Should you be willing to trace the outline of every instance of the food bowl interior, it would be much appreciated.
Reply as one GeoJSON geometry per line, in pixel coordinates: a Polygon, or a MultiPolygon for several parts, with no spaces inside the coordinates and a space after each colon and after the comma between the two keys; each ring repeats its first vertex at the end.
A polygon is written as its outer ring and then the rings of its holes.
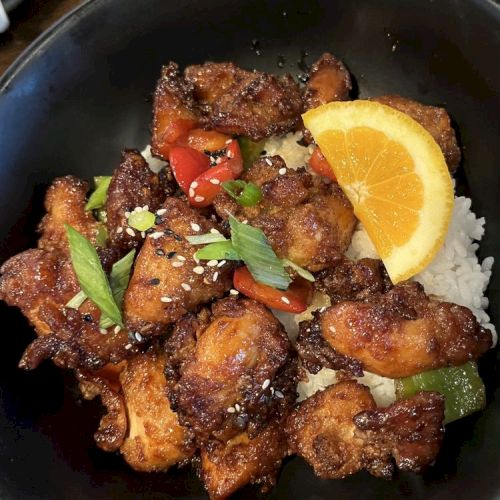
{"type": "MultiPolygon", "coordinates": [[[[500,129],[500,67],[496,62],[500,45],[500,6],[488,0],[417,0],[301,1],[147,0],[97,0],[88,2],[37,41],[0,80],[0,257],[1,261],[35,243],[35,228],[42,215],[43,192],[54,177],[70,173],[85,178],[109,173],[117,166],[122,148],[142,148],[148,143],[152,92],[162,64],[174,59],[182,66],[208,60],[231,60],[244,67],[298,75],[321,53],[328,50],[343,60],[356,79],[355,95],[362,97],[392,93],[447,107],[458,127],[464,155],[463,167],[458,177],[458,189],[471,195],[475,212],[487,218],[487,234],[481,246],[480,256],[500,255],[499,185],[500,129]]],[[[92,436],[101,414],[98,402],[81,402],[71,376],[46,363],[32,373],[17,369],[17,362],[34,333],[18,311],[0,305],[4,333],[0,358],[0,498],[39,498],[206,498],[200,483],[188,468],[174,469],[165,474],[143,474],[131,471],[118,455],[106,454],[95,447],[92,436]]],[[[500,403],[498,399],[496,355],[493,351],[481,365],[488,387],[489,406],[485,412],[447,426],[445,443],[435,466],[422,476],[399,472],[391,483],[362,473],[340,481],[320,481],[300,458],[287,459],[271,498],[303,499],[350,498],[470,498],[492,498],[500,495],[500,403]]],[[[500,319],[500,273],[494,273],[489,291],[493,323],[500,319]]],[[[258,489],[248,486],[235,496],[241,498],[255,498],[258,489]]]]}

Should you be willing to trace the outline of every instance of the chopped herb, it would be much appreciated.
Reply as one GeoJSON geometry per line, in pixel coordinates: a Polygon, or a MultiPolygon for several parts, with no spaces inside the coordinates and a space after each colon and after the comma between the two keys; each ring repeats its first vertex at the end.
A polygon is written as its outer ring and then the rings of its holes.
{"type": "Polygon", "coordinates": [[[282,262],[285,267],[289,267],[293,269],[297,274],[308,281],[312,282],[316,281],[314,277],[310,272],[287,259],[282,259],[282,262]]]}
{"type": "Polygon", "coordinates": [[[97,228],[96,243],[98,247],[105,248],[107,244],[108,234],[107,229],[105,225],[101,223],[97,224],[97,228]]]}
{"type": "Polygon", "coordinates": [[[194,257],[203,260],[241,260],[241,258],[237,251],[235,250],[231,241],[227,240],[209,244],[196,252],[194,257]]]}
{"type": "Polygon", "coordinates": [[[222,234],[218,233],[205,233],[207,234],[188,236],[186,238],[189,243],[193,245],[199,245],[212,243],[224,241],[228,241],[222,234]]]}
{"type": "Polygon", "coordinates": [[[95,189],[89,198],[85,208],[86,211],[90,211],[96,209],[102,208],[105,204],[107,197],[107,193],[112,177],[110,176],[102,176],[94,178],[95,185],[95,189]]]}
{"type": "Polygon", "coordinates": [[[222,188],[241,205],[247,207],[253,206],[259,203],[262,198],[262,191],[257,185],[251,182],[246,182],[242,180],[233,180],[222,183],[222,188]]]}
{"type": "Polygon", "coordinates": [[[87,296],[81,289],[79,292],[72,297],[72,299],[66,303],[66,307],[78,310],[79,308],[87,298],[87,296]]]}
{"type": "Polygon", "coordinates": [[[155,214],[152,213],[146,210],[136,212],[135,211],[131,213],[128,219],[128,224],[133,228],[139,231],[145,231],[151,228],[155,223],[155,214]]]}
{"type": "Polygon", "coordinates": [[[83,236],[77,231],[69,225],[65,223],[66,233],[69,244],[72,265],[81,288],[88,298],[93,301],[103,314],[107,316],[115,323],[123,327],[122,319],[120,310],[115,301],[108,281],[96,251],[92,244],[83,236]]]}

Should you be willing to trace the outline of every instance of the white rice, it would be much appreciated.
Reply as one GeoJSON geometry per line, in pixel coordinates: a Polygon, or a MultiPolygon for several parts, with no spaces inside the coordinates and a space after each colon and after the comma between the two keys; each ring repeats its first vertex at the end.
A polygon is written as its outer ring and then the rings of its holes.
{"type": "Polygon", "coordinates": [[[282,157],[288,168],[295,169],[305,166],[312,152],[312,147],[304,147],[297,143],[303,138],[301,131],[294,133],[289,133],[282,137],[275,136],[268,139],[265,143],[264,148],[267,155],[271,156],[278,155],[282,157]]]}

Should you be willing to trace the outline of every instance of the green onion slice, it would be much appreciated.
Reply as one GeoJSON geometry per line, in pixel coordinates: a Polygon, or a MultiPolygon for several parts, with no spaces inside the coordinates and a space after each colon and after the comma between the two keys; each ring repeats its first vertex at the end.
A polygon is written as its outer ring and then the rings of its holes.
{"type": "Polygon", "coordinates": [[[285,267],[289,267],[293,269],[297,274],[308,281],[312,282],[316,282],[314,277],[310,272],[291,261],[287,259],[282,259],[282,262],[285,267]]]}
{"type": "Polygon", "coordinates": [[[231,231],[231,237],[234,249],[239,254],[251,273],[255,280],[262,283],[281,290],[286,290],[291,282],[291,278],[286,271],[281,261],[270,246],[264,233],[259,229],[239,222],[234,216],[230,215],[229,220],[231,231]]]}
{"type": "Polygon", "coordinates": [[[253,206],[259,203],[262,198],[262,191],[257,185],[252,182],[246,182],[242,180],[234,180],[230,181],[224,182],[221,185],[224,190],[241,205],[247,207],[253,206]]]}
{"type": "MultiPolygon", "coordinates": [[[[121,259],[113,264],[110,276],[110,285],[114,299],[119,309],[121,310],[126,289],[127,289],[130,278],[131,270],[133,264],[136,251],[134,248],[121,259]]],[[[112,320],[104,315],[101,315],[99,324],[100,328],[107,328],[115,324],[112,320]]]]}
{"type": "Polygon", "coordinates": [[[143,211],[132,212],[128,218],[128,225],[135,229],[139,231],[145,231],[151,228],[155,223],[156,215],[146,210],[143,211]]]}
{"type": "Polygon", "coordinates": [[[105,204],[107,196],[107,192],[112,178],[111,176],[101,176],[99,177],[95,177],[94,180],[96,187],[94,191],[89,198],[85,206],[85,210],[89,211],[103,207],[105,204]]]}
{"type": "Polygon", "coordinates": [[[101,223],[100,222],[97,226],[96,244],[99,247],[105,248],[107,243],[108,235],[107,229],[105,225],[101,223]]]}
{"type": "Polygon", "coordinates": [[[447,367],[429,371],[401,379],[395,380],[396,395],[398,399],[409,397],[419,391],[437,391],[445,397],[445,423],[451,422],[471,414],[484,408],[486,403],[485,386],[478,372],[476,363],[469,362],[457,367],[447,367]]]}
{"type": "Polygon", "coordinates": [[[74,309],[78,310],[79,308],[87,298],[87,295],[81,290],[76,294],[66,303],[65,307],[74,309]]]}
{"type": "Polygon", "coordinates": [[[187,235],[186,239],[190,244],[195,245],[199,245],[213,243],[218,242],[229,241],[220,233],[205,233],[207,234],[188,236],[187,235]]]}
{"type": "Polygon", "coordinates": [[[241,260],[241,258],[237,251],[235,250],[231,241],[227,240],[209,244],[196,252],[194,257],[203,260],[241,260]]]}
{"type": "Polygon", "coordinates": [[[256,142],[247,137],[239,137],[238,141],[240,148],[241,153],[243,158],[245,170],[249,169],[253,164],[260,156],[265,144],[265,140],[258,141],[256,142]]]}
{"type": "Polygon", "coordinates": [[[114,323],[123,327],[121,313],[115,301],[105,273],[103,269],[96,251],[92,244],[83,236],[70,225],[65,224],[66,234],[68,239],[72,265],[81,288],[88,298],[93,301],[103,314],[110,318],[114,323]]]}

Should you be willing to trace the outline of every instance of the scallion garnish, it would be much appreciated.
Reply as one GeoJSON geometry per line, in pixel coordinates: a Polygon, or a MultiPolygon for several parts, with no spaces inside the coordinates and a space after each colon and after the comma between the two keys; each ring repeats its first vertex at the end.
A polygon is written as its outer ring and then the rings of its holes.
{"type": "Polygon", "coordinates": [[[77,310],[83,303],[87,298],[87,295],[81,290],[76,294],[66,303],[65,307],[75,309],[77,310]]]}
{"type": "MultiPolygon", "coordinates": [[[[133,264],[136,251],[133,249],[121,259],[113,264],[110,276],[110,285],[114,299],[119,309],[122,307],[124,295],[129,283],[131,269],[133,264]]],[[[113,321],[104,315],[101,316],[99,324],[100,328],[107,328],[115,324],[113,321]]]]}
{"type": "Polygon", "coordinates": [[[151,228],[155,223],[156,215],[146,210],[143,210],[138,212],[132,212],[128,218],[128,225],[135,229],[139,231],[145,231],[151,228]]]}
{"type": "Polygon", "coordinates": [[[232,181],[223,182],[221,185],[224,190],[241,205],[247,207],[253,206],[259,203],[262,198],[262,191],[257,185],[252,182],[246,182],[242,180],[230,180],[232,181]]]}
{"type": "Polygon", "coordinates": [[[195,257],[201,260],[241,260],[241,258],[237,251],[235,250],[231,241],[227,240],[209,244],[196,252],[195,257]]]}
{"type": "Polygon", "coordinates": [[[238,141],[240,148],[241,153],[243,158],[245,170],[249,169],[253,164],[260,156],[265,144],[265,140],[258,141],[256,142],[247,137],[238,137],[238,141]]]}
{"type": "Polygon", "coordinates": [[[114,323],[123,327],[121,313],[115,301],[108,281],[96,251],[92,244],[83,236],[70,225],[65,224],[66,232],[69,244],[72,265],[81,288],[88,298],[93,301],[103,314],[110,318],[114,323]]]}
{"type": "Polygon", "coordinates": [[[199,245],[212,243],[225,241],[229,241],[220,233],[205,233],[207,234],[187,236],[186,239],[190,244],[195,245],[199,245]]]}
{"type": "Polygon", "coordinates": [[[107,229],[105,225],[101,223],[100,222],[97,226],[97,230],[96,241],[97,246],[102,247],[102,248],[106,247],[108,236],[108,234],[107,229]]]}
{"type": "Polygon", "coordinates": [[[312,282],[316,281],[314,277],[310,272],[291,261],[287,259],[282,259],[282,262],[285,267],[289,267],[293,269],[297,274],[308,281],[312,282]]]}
{"type": "Polygon", "coordinates": [[[234,216],[230,215],[229,220],[231,231],[231,239],[235,250],[239,254],[251,273],[255,280],[275,288],[286,290],[291,282],[291,278],[286,271],[281,261],[270,246],[264,233],[259,229],[239,222],[234,216]]]}
{"type": "Polygon", "coordinates": [[[107,196],[107,192],[112,178],[111,176],[101,176],[93,178],[96,186],[94,191],[89,198],[85,207],[85,211],[89,211],[103,207],[105,204],[107,196]]]}

